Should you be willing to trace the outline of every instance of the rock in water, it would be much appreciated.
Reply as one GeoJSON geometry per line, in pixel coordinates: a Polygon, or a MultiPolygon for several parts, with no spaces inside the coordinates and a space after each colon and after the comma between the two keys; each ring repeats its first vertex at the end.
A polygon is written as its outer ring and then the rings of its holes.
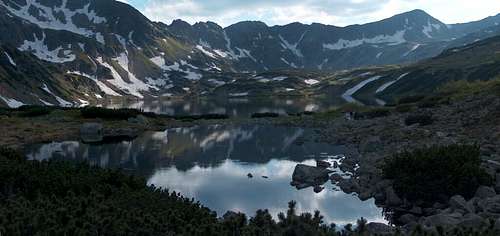
{"type": "Polygon", "coordinates": [[[80,131],[80,135],[83,142],[90,143],[100,142],[103,141],[104,133],[104,129],[102,124],[100,123],[85,123],[81,126],[80,131]]]}
{"type": "Polygon", "coordinates": [[[324,168],[304,165],[305,164],[297,164],[293,173],[292,178],[292,186],[296,186],[298,188],[304,188],[312,186],[321,185],[328,181],[329,177],[329,173],[331,173],[331,171],[324,168]]]}
{"type": "Polygon", "coordinates": [[[249,178],[253,178],[253,175],[250,173],[248,173],[247,176],[249,178]]]}
{"type": "Polygon", "coordinates": [[[328,162],[320,160],[317,160],[316,163],[317,167],[324,168],[330,168],[331,166],[332,165],[328,162]]]}
{"type": "Polygon", "coordinates": [[[324,189],[324,187],[317,185],[319,186],[314,186],[314,189],[313,189],[315,193],[319,193],[323,191],[324,189]]]}

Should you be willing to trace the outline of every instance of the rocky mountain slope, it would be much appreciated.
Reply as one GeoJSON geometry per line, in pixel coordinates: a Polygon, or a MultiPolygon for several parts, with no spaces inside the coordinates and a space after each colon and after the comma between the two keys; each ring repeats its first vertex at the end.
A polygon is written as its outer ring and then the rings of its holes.
{"type": "MultiPolygon", "coordinates": [[[[365,66],[412,62],[437,55],[444,49],[454,44],[462,45],[494,35],[500,16],[491,17],[481,21],[457,25],[447,25],[420,10],[411,11],[374,23],[344,27],[338,27],[319,24],[304,25],[299,23],[270,27],[261,22],[242,22],[223,28],[214,23],[208,22],[191,25],[180,20],[175,21],[169,25],[151,21],[127,4],[112,0],[0,0],[0,44],[6,53],[0,54],[1,81],[0,85],[1,105],[18,106],[22,104],[49,104],[65,106],[84,105],[88,103],[97,103],[109,97],[119,97],[139,99],[149,99],[158,97],[219,95],[224,96],[245,96],[250,89],[245,87],[249,79],[261,82],[284,82],[268,91],[301,94],[309,94],[308,88],[317,86],[321,80],[317,78],[297,76],[291,80],[286,80],[280,71],[287,70],[323,71],[314,73],[329,76],[330,71],[365,66]],[[16,66],[10,61],[24,61],[16,66]]],[[[266,94],[265,90],[255,94],[266,94]]]]}
{"type": "Polygon", "coordinates": [[[371,70],[368,75],[360,76],[356,76],[346,84],[347,88],[343,95],[344,99],[355,101],[361,101],[367,103],[373,103],[384,104],[388,101],[392,102],[400,98],[411,95],[428,94],[434,91],[442,85],[451,81],[464,80],[472,81],[475,80],[490,80],[500,77],[500,36],[495,36],[469,45],[448,49],[436,57],[417,63],[406,66],[380,68],[377,70],[371,70]]]}

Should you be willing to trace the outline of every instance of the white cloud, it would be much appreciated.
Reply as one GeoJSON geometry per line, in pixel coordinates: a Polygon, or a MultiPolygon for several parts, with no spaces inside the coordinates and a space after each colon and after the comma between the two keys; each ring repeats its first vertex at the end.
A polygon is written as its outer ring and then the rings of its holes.
{"type": "Polygon", "coordinates": [[[144,14],[153,20],[168,23],[175,19],[182,19],[191,23],[202,21],[213,21],[225,26],[244,20],[257,20],[265,22],[269,25],[286,24],[293,22],[311,23],[315,22],[340,26],[370,22],[386,18],[399,13],[416,9],[422,9],[446,23],[454,23],[478,20],[488,16],[500,13],[500,0],[477,0],[473,1],[465,0],[272,0],[255,0],[251,1],[225,0],[148,0],[141,9],[144,14]]]}

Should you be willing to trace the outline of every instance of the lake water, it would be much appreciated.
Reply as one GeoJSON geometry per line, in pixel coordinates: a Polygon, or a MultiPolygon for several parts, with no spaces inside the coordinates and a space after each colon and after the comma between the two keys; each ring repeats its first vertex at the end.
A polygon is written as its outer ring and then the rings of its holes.
{"type": "Polygon", "coordinates": [[[30,159],[42,160],[63,158],[79,161],[86,161],[92,164],[107,168],[121,168],[125,171],[144,176],[148,179],[149,184],[181,192],[185,196],[194,198],[215,211],[221,216],[228,210],[239,211],[253,216],[257,209],[268,209],[274,217],[280,212],[285,212],[289,201],[293,200],[297,202],[298,212],[320,210],[326,222],[339,224],[355,223],[361,216],[372,222],[385,222],[381,208],[376,207],[373,200],[361,201],[354,195],[344,193],[328,182],[321,193],[315,194],[312,188],[298,190],[290,185],[293,169],[298,162],[315,166],[315,160],[331,160],[340,158],[345,147],[313,142],[305,139],[312,130],[297,128],[254,125],[213,125],[171,129],[161,132],[152,132],[144,134],[132,141],[95,145],[84,144],[77,141],[72,141],[34,145],[27,148],[26,152],[30,159]],[[246,177],[249,172],[254,178],[246,177]]]}
{"type": "Polygon", "coordinates": [[[272,112],[282,114],[303,112],[306,111],[323,111],[333,109],[345,103],[340,97],[318,98],[290,97],[254,98],[250,98],[240,97],[242,98],[219,99],[215,98],[193,99],[183,99],[138,101],[113,100],[99,105],[109,108],[130,108],[141,109],[148,112],[153,112],[158,114],[179,115],[194,115],[215,113],[220,114],[226,114],[233,117],[250,117],[251,114],[256,113],[272,112]]]}

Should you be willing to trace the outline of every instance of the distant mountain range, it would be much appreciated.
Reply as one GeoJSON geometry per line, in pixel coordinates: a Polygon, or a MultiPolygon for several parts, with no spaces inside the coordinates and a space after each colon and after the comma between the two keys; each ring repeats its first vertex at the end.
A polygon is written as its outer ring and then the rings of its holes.
{"type": "MultiPolygon", "coordinates": [[[[0,0],[0,104],[15,106],[22,104],[82,105],[99,102],[108,97],[124,97],[142,99],[179,96],[202,96],[214,94],[221,96],[245,96],[246,90],[236,85],[262,74],[277,74],[284,70],[318,71],[322,74],[361,67],[415,62],[436,56],[452,47],[459,47],[500,34],[500,14],[479,21],[461,24],[447,25],[420,10],[415,10],[373,23],[341,27],[319,24],[306,25],[299,23],[270,27],[261,22],[242,22],[223,28],[212,22],[197,23],[192,25],[178,19],[169,25],[151,21],[131,6],[114,0],[0,0]]],[[[320,81],[309,76],[299,77],[285,87],[267,89],[271,92],[281,91],[290,92],[297,90],[306,91],[320,81]]]]}

